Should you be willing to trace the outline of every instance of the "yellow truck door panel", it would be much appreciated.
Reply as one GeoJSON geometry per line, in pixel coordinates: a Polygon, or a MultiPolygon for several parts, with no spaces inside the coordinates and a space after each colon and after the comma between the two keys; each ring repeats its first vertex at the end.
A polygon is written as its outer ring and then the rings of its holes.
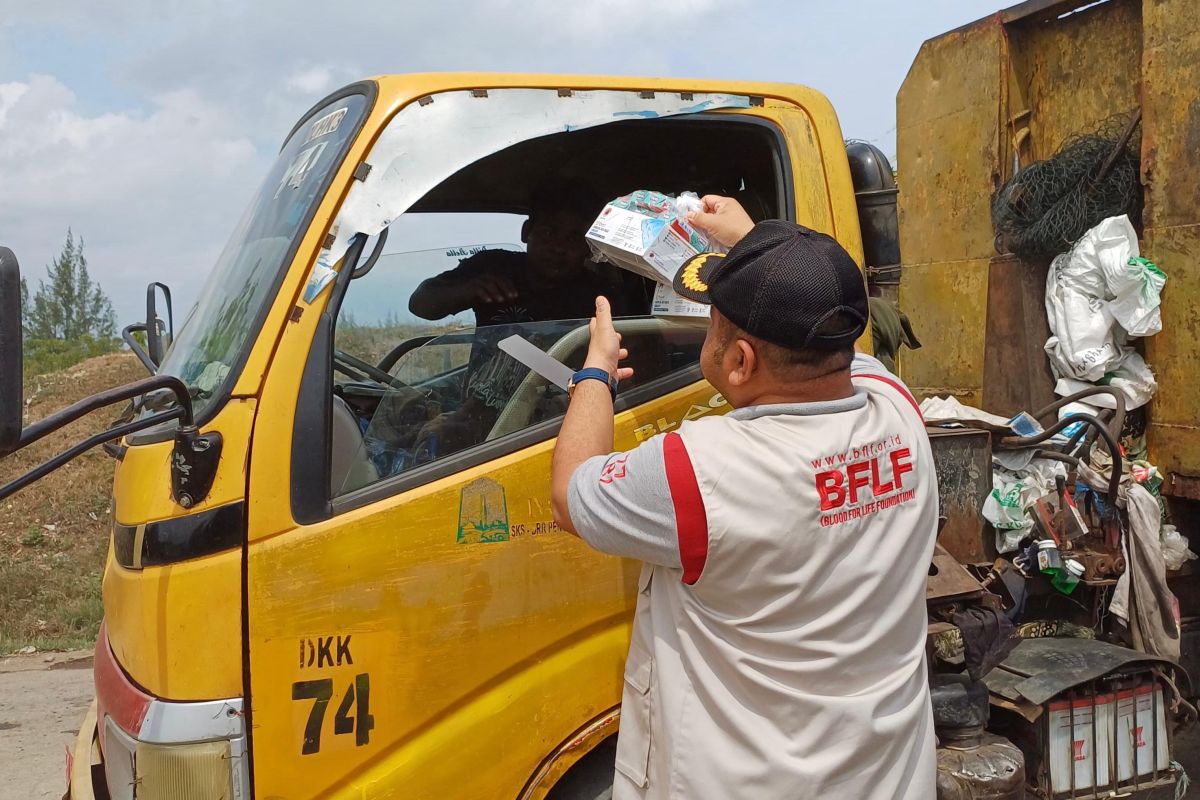
{"type": "MultiPolygon", "coordinates": [[[[251,546],[249,564],[254,749],[259,794],[266,797],[386,797],[403,791],[404,797],[515,797],[543,759],[584,722],[617,705],[639,564],[598,554],[554,524],[549,505],[549,461],[553,442],[544,442],[467,472],[251,546]]],[[[696,384],[619,417],[619,446],[628,447],[661,427],[727,408],[706,384],[696,384]]]]}

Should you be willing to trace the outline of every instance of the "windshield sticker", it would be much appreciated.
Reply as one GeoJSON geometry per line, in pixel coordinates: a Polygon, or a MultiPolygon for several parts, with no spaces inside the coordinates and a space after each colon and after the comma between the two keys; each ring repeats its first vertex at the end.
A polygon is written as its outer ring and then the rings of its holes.
{"type": "Polygon", "coordinates": [[[457,542],[465,544],[509,541],[510,531],[505,491],[502,485],[490,478],[480,478],[465,485],[460,494],[460,512],[457,536],[457,542]]]}
{"type": "Polygon", "coordinates": [[[323,250],[318,257],[304,291],[303,298],[306,303],[311,304],[321,293],[336,278],[338,273],[328,264],[329,250],[323,250]]]}
{"type": "Polygon", "coordinates": [[[276,200],[285,188],[299,188],[308,174],[312,172],[328,143],[320,142],[300,152],[296,158],[285,172],[274,196],[276,200]]]}
{"type": "Polygon", "coordinates": [[[319,138],[336,132],[347,113],[348,108],[341,108],[315,121],[312,125],[304,141],[305,144],[319,138]]]}

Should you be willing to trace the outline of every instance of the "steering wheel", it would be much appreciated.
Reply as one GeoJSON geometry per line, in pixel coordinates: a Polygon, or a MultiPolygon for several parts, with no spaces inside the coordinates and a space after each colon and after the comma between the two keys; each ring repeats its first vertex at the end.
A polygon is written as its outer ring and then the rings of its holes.
{"type": "Polygon", "coordinates": [[[382,359],[376,367],[389,375],[390,371],[400,359],[409,352],[437,338],[437,335],[424,335],[409,339],[401,343],[394,348],[386,355],[382,359]]]}
{"type": "MultiPolygon", "coordinates": [[[[522,380],[501,412],[486,438],[489,441],[524,428],[529,424],[541,389],[548,384],[546,379],[531,370],[522,380]]],[[[583,324],[562,337],[547,351],[550,356],[563,363],[571,362],[573,357],[585,352],[590,338],[589,325],[583,324]]],[[[673,324],[656,317],[617,319],[613,323],[617,331],[628,337],[645,334],[661,334],[663,330],[673,324]]]]}
{"type": "Polygon", "coordinates": [[[386,372],[341,350],[335,348],[333,352],[333,369],[357,380],[368,379],[395,389],[409,389],[410,387],[386,372]]]}

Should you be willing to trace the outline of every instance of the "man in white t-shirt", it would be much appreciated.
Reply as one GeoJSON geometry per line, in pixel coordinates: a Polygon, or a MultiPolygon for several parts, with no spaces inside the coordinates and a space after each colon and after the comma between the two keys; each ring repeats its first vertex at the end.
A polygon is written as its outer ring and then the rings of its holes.
{"type": "Polygon", "coordinates": [[[572,382],[572,399],[553,458],[553,503],[557,521],[600,551],[644,561],[626,670],[613,797],[625,798],[926,800],[935,796],[935,746],[924,656],[926,579],[936,533],[938,498],[931,450],[917,405],[906,387],[872,358],[854,353],[854,343],[868,326],[868,298],[855,262],[831,237],[778,219],[754,225],[733,199],[709,196],[693,221],[731,249],[727,255],[704,254],[686,263],[674,280],[676,292],[712,306],[711,324],[701,357],[702,372],[735,409],[728,416],[694,419],[627,452],[612,453],[615,382],[629,374],[606,300],[598,297],[588,360],[572,382]]]}

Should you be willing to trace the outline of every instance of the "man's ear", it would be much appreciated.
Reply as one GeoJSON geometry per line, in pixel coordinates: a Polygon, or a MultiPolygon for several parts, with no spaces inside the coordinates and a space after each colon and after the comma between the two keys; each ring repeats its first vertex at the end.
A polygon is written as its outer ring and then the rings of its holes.
{"type": "Polygon", "coordinates": [[[727,349],[731,363],[727,364],[729,382],[736,387],[744,386],[752,379],[758,367],[757,356],[750,342],[741,338],[735,338],[733,345],[727,349]]]}

